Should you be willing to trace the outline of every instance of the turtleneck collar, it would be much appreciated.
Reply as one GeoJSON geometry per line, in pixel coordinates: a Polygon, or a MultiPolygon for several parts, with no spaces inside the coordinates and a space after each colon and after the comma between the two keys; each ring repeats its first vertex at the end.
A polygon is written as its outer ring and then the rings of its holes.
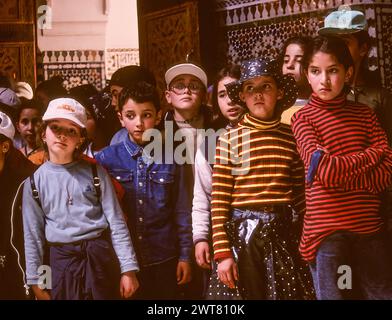
{"type": "Polygon", "coordinates": [[[320,99],[315,93],[312,93],[311,97],[308,103],[309,105],[320,108],[327,109],[338,109],[343,108],[346,104],[346,94],[342,93],[333,99],[328,101],[320,99]]]}
{"type": "Polygon", "coordinates": [[[240,121],[239,126],[255,129],[262,130],[269,130],[274,129],[280,125],[280,121],[279,119],[275,119],[267,121],[264,121],[251,116],[249,113],[246,113],[240,121]]]}

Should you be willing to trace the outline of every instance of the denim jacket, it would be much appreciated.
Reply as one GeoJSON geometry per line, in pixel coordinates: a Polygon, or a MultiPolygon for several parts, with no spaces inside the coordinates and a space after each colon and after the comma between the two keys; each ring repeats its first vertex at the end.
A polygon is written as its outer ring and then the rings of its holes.
{"type": "Polygon", "coordinates": [[[106,147],[95,156],[96,160],[107,169],[114,178],[121,183],[125,190],[124,203],[124,210],[128,216],[128,224],[140,266],[145,266],[157,264],[173,258],[177,258],[182,261],[190,261],[192,245],[191,208],[191,198],[184,187],[185,181],[184,167],[173,163],[167,164],[163,159],[162,164],[154,163],[152,158],[143,156],[143,148],[132,141],[128,138],[123,142],[106,147]]]}

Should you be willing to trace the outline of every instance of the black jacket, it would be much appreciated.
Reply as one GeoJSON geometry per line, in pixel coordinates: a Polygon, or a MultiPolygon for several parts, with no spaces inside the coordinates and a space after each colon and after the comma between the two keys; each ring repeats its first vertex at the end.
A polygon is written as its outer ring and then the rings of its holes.
{"type": "Polygon", "coordinates": [[[25,281],[24,276],[25,263],[24,258],[24,244],[21,205],[23,187],[22,182],[35,171],[36,166],[24,157],[21,152],[13,148],[6,155],[4,168],[0,176],[0,254],[3,264],[0,262],[0,299],[24,299],[28,298],[24,285],[25,281]]]}

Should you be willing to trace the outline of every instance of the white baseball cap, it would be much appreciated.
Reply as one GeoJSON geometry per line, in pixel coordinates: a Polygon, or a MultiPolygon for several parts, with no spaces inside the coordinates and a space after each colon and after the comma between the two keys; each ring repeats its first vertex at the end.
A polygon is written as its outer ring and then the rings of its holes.
{"type": "Polygon", "coordinates": [[[15,86],[15,92],[18,97],[23,97],[29,100],[31,100],[33,97],[33,90],[31,86],[26,82],[17,82],[15,86]]]}
{"type": "Polygon", "coordinates": [[[166,71],[165,76],[166,85],[169,86],[173,79],[178,76],[181,75],[187,74],[192,75],[199,79],[204,85],[207,89],[207,76],[204,70],[198,66],[194,64],[190,63],[182,63],[173,66],[166,71]]]}
{"type": "Polygon", "coordinates": [[[0,113],[0,134],[1,134],[7,137],[12,140],[14,139],[15,132],[15,128],[11,120],[5,113],[1,112],[0,113]]]}
{"type": "Polygon", "coordinates": [[[87,117],[85,109],[79,102],[74,99],[70,98],[56,98],[58,99],[51,100],[45,113],[43,116],[42,120],[45,121],[57,119],[66,119],[71,121],[78,125],[79,127],[84,128],[86,127],[87,117]]]}

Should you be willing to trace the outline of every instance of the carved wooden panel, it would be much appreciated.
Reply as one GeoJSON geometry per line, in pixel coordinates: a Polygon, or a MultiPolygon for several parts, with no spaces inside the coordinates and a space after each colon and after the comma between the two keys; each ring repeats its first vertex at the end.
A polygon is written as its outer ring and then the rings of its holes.
{"type": "Polygon", "coordinates": [[[154,73],[157,80],[158,89],[163,93],[165,89],[164,74],[168,67],[173,64],[180,61],[184,61],[188,53],[193,52],[192,60],[200,60],[199,26],[198,21],[198,7],[197,2],[189,2],[159,11],[151,13],[141,17],[140,44],[140,56],[141,64],[150,69],[154,73]]]}
{"type": "Polygon", "coordinates": [[[18,47],[1,47],[0,45],[0,63],[1,69],[0,71],[4,73],[5,74],[9,75],[13,78],[16,78],[20,73],[20,68],[19,70],[20,62],[20,48],[18,47]]]}
{"type": "Polygon", "coordinates": [[[0,0],[0,72],[4,73],[19,81],[28,81],[34,88],[35,84],[35,47],[35,21],[34,17],[35,9],[35,0],[0,0]]]}
{"type": "Polygon", "coordinates": [[[21,1],[15,0],[0,0],[0,20],[4,21],[9,20],[17,20],[19,16],[19,2],[21,1]]]}

